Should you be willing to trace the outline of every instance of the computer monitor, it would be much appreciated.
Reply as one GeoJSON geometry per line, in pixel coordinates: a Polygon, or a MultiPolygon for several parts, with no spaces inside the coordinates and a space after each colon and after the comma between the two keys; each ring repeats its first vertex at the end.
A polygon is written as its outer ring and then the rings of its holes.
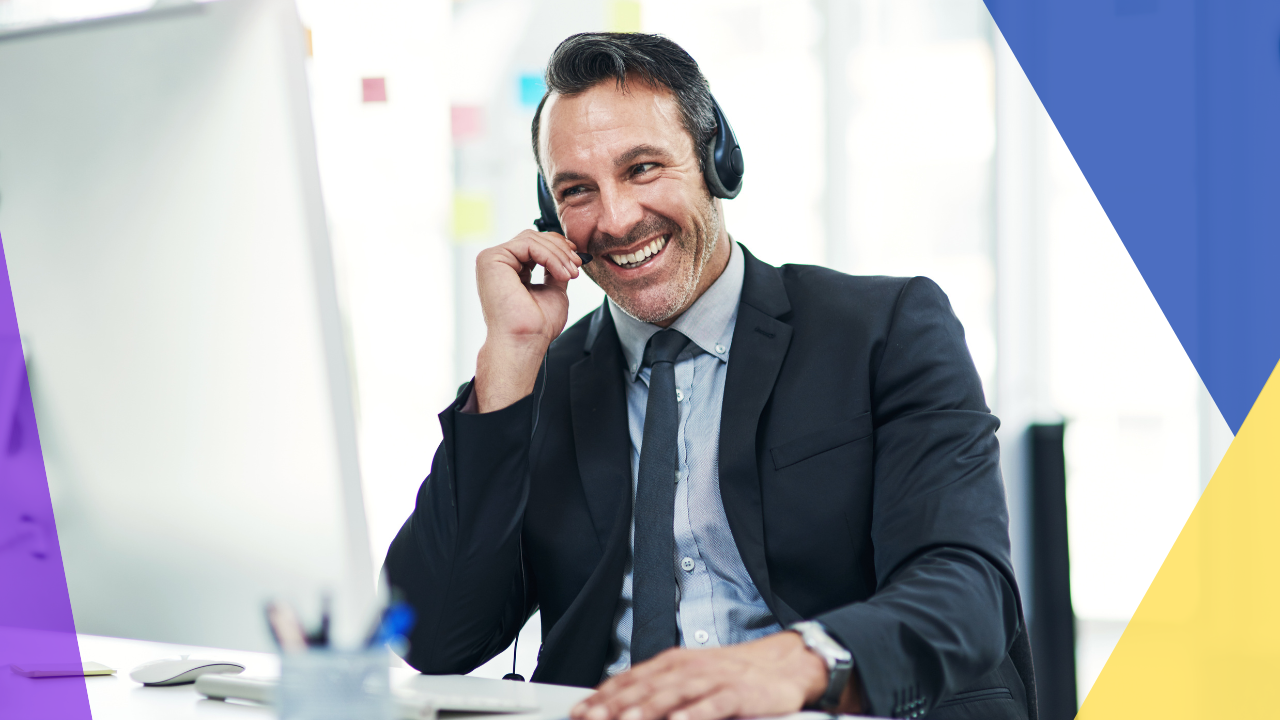
{"type": "Polygon", "coordinates": [[[269,597],[290,598],[313,610],[325,590],[336,594],[340,622],[352,628],[369,609],[374,583],[359,477],[352,393],[319,181],[307,88],[304,34],[292,0],[222,0],[0,35],[0,223],[74,615],[80,632],[219,647],[268,649],[261,604],[269,597]]]}

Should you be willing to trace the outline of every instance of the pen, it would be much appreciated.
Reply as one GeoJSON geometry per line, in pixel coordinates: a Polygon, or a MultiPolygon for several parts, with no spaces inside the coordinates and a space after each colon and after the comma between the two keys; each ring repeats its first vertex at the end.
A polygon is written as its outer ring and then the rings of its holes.
{"type": "Polygon", "coordinates": [[[326,593],[322,598],[322,609],[320,625],[316,631],[307,635],[306,640],[307,644],[312,647],[328,647],[329,641],[331,618],[331,597],[326,593]]]}
{"type": "Polygon", "coordinates": [[[267,619],[273,635],[281,650],[288,653],[299,652],[305,652],[307,648],[307,640],[296,614],[291,606],[286,603],[272,601],[267,604],[266,611],[267,619]]]}
{"type": "Polygon", "coordinates": [[[416,618],[414,611],[407,603],[399,602],[389,607],[383,616],[379,625],[367,642],[367,647],[377,647],[394,641],[407,635],[414,625],[416,618]]]}

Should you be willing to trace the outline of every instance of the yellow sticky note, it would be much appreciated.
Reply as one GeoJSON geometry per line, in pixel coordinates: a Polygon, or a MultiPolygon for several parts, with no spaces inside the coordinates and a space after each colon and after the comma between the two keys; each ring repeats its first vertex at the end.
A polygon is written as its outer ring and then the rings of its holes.
{"type": "Polygon", "coordinates": [[[462,240],[473,239],[485,236],[490,232],[492,225],[492,202],[487,194],[458,192],[454,194],[453,209],[453,229],[455,238],[462,240]]]}
{"type": "Polygon", "coordinates": [[[639,32],[641,28],[641,9],[639,0],[613,0],[609,3],[607,15],[607,30],[613,32],[639,32]]]}

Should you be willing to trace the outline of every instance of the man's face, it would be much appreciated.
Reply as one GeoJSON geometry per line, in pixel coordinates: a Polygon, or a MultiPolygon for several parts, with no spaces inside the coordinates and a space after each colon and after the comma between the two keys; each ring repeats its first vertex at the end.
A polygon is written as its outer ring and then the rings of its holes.
{"type": "Polygon", "coordinates": [[[685,310],[714,278],[705,275],[722,231],[718,210],[705,185],[692,139],[682,125],[677,103],[671,92],[638,82],[629,83],[624,93],[610,79],[573,98],[553,94],[544,105],[539,142],[543,168],[568,239],[582,252],[589,252],[597,259],[583,269],[623,311],[642,321],[665,324],[685,310]]]}

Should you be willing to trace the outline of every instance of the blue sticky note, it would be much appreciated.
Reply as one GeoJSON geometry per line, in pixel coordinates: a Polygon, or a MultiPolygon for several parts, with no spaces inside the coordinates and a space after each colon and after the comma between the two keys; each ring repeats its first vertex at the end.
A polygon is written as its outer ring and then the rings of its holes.
{"type": "Polygon", "coordinates": [[[541,74],[531,73],[523,73],[519,79],[520,105],[527,107],[537,107],[546,91],[546,85],[541,74]]]}

